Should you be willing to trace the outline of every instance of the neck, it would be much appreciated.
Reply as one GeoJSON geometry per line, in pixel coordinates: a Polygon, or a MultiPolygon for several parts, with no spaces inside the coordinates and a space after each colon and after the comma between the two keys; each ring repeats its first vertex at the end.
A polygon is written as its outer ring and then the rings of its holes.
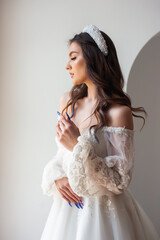
{"type": "Polygon", "coordinates": [[[98,95],[98,91],[96,85],[91,82],[90,82],[86,84],[88,88],[88,94],[86,98],[88,102],[96,102],[98,100],[99,96],[98,95]]]}

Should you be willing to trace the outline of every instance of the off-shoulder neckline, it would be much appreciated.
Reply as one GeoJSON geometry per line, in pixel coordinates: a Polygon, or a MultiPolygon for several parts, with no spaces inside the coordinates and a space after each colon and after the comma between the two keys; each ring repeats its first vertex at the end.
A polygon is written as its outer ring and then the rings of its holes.
{"type": "MultiPolygon", "coordinates": [[[[103,126],[100,130],[100,131],[105,132],[105,131],[110,132],[123,133],[121,132],[129,133],[133,134],[136,130],[129,129],[124,126],[123,127],[121,126],[122,127],[107,126],[103,126]]],[[[88,128],[84,130],[83,130],[81,134],[81,135],[88,132],[89,134],[89,128],[88,128]]],[[[93,132],[93,129],[91,129],[91,132],[93,132]]]]}

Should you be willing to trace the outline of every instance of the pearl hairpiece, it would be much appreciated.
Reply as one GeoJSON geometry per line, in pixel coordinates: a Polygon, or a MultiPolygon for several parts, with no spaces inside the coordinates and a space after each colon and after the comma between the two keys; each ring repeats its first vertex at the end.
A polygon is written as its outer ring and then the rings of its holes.
{"type": "Polygon", "coordinates": [[[104,38],[103,37],[99,29],[94,25],[87,25],[83,30],[82,32],[85,32],[89,34],[93,39],[94,40],[101,51],[105,56],[108,55],[108,48],[104,38]]]}

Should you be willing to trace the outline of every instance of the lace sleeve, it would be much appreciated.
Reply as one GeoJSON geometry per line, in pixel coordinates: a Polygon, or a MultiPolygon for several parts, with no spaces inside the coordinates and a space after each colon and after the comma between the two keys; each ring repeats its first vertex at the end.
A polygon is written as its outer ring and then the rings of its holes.
{"type": "Polygon", "coordinates": [[[62,144],[58,141],[57,137],[55,135],[55,140],[57,147],[58,147],[57,152],[52,158],[46,165],[44,168],[42,176],[41,189],[42,187],[43,194],[50,196],[55,194],[53,193],[57,193],[57,190],[56,185],[54,181],[58,179],[63,177],[67,177],[65,172],[64,171],[62,166],[63,160],[63,156],[65,149],[62,144]]]}
{"type": "Polygon", "coordinates": [[[134,142],[133,140],[134,136],[132,130],[121,127],[108,127],[107,131],[104,132],[105,136],[107,139],[107,156],[103,157],[103,158],[97,155],[91,142],[85,135],[82,135],[77,138],[78,142],[73,149],[72,156],[69,162],[68,171],[68,177],[70,185],[73,190],[77,195],[82,196],[86,196],[88,197],[101,195],[105,193],[117,194],[121,194],[128,186],[131,180],[132,171],[134,162],[134,142]]]}

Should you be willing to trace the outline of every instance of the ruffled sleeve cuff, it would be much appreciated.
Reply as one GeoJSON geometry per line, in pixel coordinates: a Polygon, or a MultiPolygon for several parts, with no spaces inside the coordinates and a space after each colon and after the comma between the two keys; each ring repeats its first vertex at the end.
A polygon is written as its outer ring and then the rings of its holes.
{"type": "Polygon", "coordinates": [[[67,177],[67,176],[64,170],[62,164],[63,166],[63,157],[65,149],[58,141],[56,137],[55,136],[55,140],[58,148],[57,151],[57,152],[53,157],[46,165],[44,168],[42,176],[42,179],[41,186],[43,194],[50,196],[55,194],[56,192],[57,194],[57,188],[55,182],[55,180],[59,179],[63,177],[67,177]]]}
{"type": "Polygon", "coordinates": [[[105,194],[107,195],[120,194],[127,188],[131,180],[131,176],[133,167],[134,158],[133,135],[131,134],[127,134],[126,130],[122,128],[121,131],[114,132],[108,133],[108,140],[112,143],[111,150],[111,154],[103,158],[99,156],[95,153],[94,148],[91,141],[84,135],[82,135],[77,138],[78,142],[74,147],[71,157],[68,160],[68,167],[67,174],[69,181],[71,187],[76,194],[80,196],[84,196],[88,197],[99,196],[105,194]]]}
{"type": "Polygon", "coordinates": [[[55,164],[54,166],[54,160],[56,159],[51,159],[45,167],[43,171],[42,180],[41,186],[43,194],[50,196],[57,192],[57,186],[56,188],[55,180],[62,178],[62,177],[66,177],[66,173],[60,168],[56,168],[55,164]]]}

